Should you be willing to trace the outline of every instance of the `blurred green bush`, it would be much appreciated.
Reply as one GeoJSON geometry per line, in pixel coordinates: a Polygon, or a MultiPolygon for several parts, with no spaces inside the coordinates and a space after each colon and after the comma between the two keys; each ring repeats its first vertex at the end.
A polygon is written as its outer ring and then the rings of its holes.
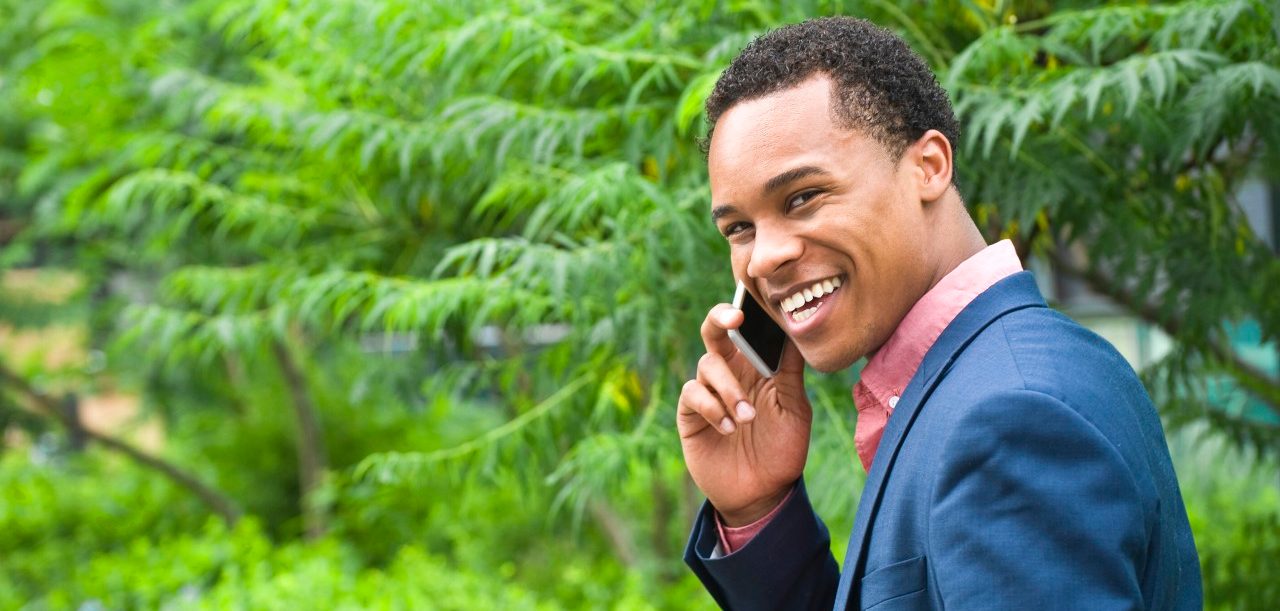
{"type": "MultiPolygon", "coordinates": [[[[607,560],[576,554],[573,546],[509,537],[501,525],[537,520],[513,498],[497,498],[491,514],[449,518],[439,522],[464,532],[444,534],[486,549],[483,563],[453,562],[444,554],[430,551],[431,543],[403,545],[374,561],[359,548],[364,535],[351,531],[309,543],[273,540],[256,519],[246,519],[232,529],[200,509],[183,492],[134,467],[94,454],[37,464],[12,451],[0,459],[0,486],[5,498],[0,513],[0,609],[440,609],[444,610],[600,608],[637,609],[698,607],[700,585],[690,579],[658,593],[642,581],[643,577],[607,560]],[[532,553],[540,554],[544,563],[536,576],[517,575],[517,560],[532,553]],[[511,559],[492,561],[493,548],[507,548],[511,559]]],[[[434,498],[438,510],[451,504],[434,498]]],[[[473,556],[477,549],[451,555],[473,556]]]]}
{"type": "MultiPolygon", "coordinates": [[[[643,576],[607,559],[584,557],[572,542],[561,545],[532,536],[539,516],[510,495],[485,496],[491,506],[460,506],[406,487],[390,494],[348,494],[347,518],[360,524],[338,527],[336,535],[310,543],[274,539],[252,518],[231,529],[202,509],[182,491],[126,463],[95,454],[37,463],[12,451],[0,458],[0,486],[5,498],[0,515],[0,609],[76,609],[95,602],[108,609],[327,609],[412,608],[453,609],[684,609],[713,607],[700,594],[701,586],[689,577],[658,591],[648,586],[643,576]],[[443,525],[449,532],[424,533],[421,542],[384,549],[389,542],[415,540],[413,528],[391,533],[379,520],[412,521],[413,495],[423,509],[420,525],[443,525]],[[493,549],[508,549],[510,558],[494,561],[493,549]]],[[[1280,492],[1266,483],[1276,471],[1254,470],[1237,479],[1200,479],[1207,468],[1189,469],[1186,500],[1201,557],[1208,609],[1269,609],[1280,596],[1280,585],[1272,576],[1280,573],[1280,492]]]]}

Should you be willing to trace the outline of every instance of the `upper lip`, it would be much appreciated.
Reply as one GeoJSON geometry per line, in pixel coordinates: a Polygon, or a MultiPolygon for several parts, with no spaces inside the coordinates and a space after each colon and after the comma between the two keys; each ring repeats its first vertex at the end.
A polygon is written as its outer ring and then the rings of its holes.
{"type": "Polygon", "coordinates": [[[816,283],[829,279],[839,277],[841,274],[829,274],[831,275],[820,276],[804,281],[798,282],[785,289],[773,291],[768,294],[770,302],[774,305],[780,308],[782,300],[794,294],[812,286],[816,283]]]}

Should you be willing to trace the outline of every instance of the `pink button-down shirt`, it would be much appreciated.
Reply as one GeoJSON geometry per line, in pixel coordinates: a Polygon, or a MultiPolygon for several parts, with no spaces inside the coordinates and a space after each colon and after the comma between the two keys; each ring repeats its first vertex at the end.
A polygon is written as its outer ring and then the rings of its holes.
{"type": "MultiPolygon", "coordinates": [[[[889,339],[868,361],[852,394],[858,414],[855,429],[855,446],[863,468],[869,471],[884,430],[902,392],[941,333],[972,300],[1000,280],[1023,269],[1011,241],[1004,240],[987,247],[963,262],[948,274],[913,306],[889,339]]],[[[727,554],[744,546],[771,520],[779,509],[775,508],[770,514],[746,526],[735,528],[725,526],[716,518],[722,549],[727,554]]]]}

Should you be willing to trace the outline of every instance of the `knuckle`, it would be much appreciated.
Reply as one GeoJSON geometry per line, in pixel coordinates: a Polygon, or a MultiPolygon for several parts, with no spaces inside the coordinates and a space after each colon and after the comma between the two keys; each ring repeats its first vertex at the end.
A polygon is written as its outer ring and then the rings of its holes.
{"type": "Polygon", "coordinates": [[[721,416],[718,415],[721,411],[718,403],[711,401],[704,402],[699,402],[693,405],[694,410],[707,419],[714,422],[719,420],[721,416]]]}

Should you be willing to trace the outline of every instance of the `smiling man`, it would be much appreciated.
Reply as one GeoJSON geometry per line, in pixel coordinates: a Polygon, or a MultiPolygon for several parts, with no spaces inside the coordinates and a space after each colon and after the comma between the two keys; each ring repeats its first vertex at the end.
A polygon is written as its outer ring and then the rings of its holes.
{"type": "Polygon", "coordinates": [[[685,559],[723,608],[740,609],[853,609],[1198,608],[1202,597],[1198,561],[1159,419],[1135,373],[1108,343],[1048,308],[1008,241],[986,246],[953,181],[953,151],[959,130],[947,97],[923,61],[895,35],[861,20],[835,17],[784,27],[755,40],[725,70],[707,103],[712,219],[730,245],[733,272],[790,338],[776,377],[762,378],[725,334],[742,323],[742,313],[725,303],[712,308],[700,329],[707,351],[680,396],[677,421],[687,467],[708,500],[695,522],[685,559]],[[843,370],[864,357],[869,359],[852,394],[858,412],[855,439],[859,460],[869,472],[841,573],[831,553],[829,535],[809,504],[802,477],[811,431],[811,410],[802,381],[805,364],[824,372],[843,370]]]}

